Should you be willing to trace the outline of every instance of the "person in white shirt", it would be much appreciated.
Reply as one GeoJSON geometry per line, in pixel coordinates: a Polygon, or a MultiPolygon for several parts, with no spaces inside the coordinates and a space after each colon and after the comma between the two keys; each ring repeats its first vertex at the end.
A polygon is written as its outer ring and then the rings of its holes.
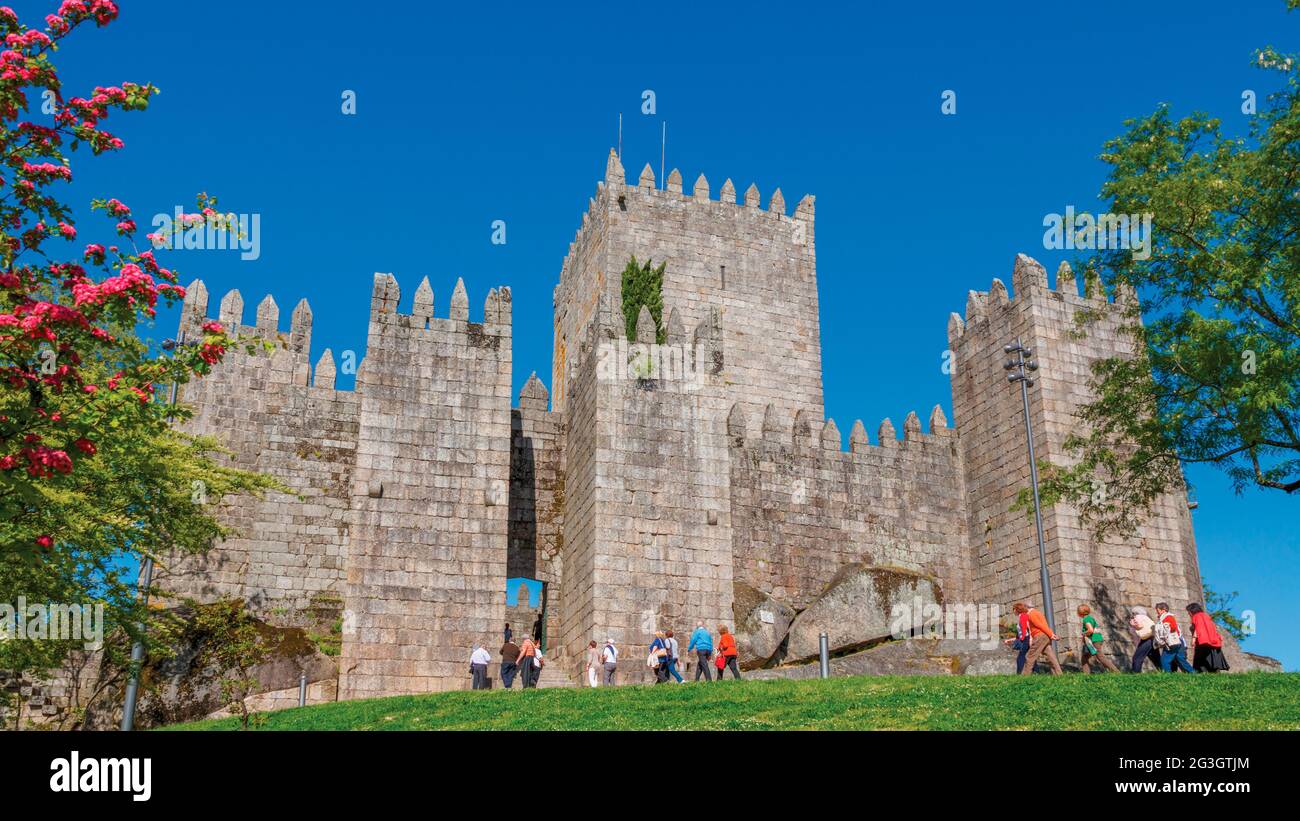
{"type": "Polygon", "coordinates": [[[488,689],[487,674],[488,665],[491,661],[491,654],[481,645],[476,643],[471,655],[470,664],[472,679],[472,689],[478,690],[483,689],[488,689]]]}
{"type": "Polygon", "coordinates": [[[612,638],[607,638],[603,649],[601,655],[604,673],[604,685],[613,687],[617,668],[618,652],[612,638]]]}

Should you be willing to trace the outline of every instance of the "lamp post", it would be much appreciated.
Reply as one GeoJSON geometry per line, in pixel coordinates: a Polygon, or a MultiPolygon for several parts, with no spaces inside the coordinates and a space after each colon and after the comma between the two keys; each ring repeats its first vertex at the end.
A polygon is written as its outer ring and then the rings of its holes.
{"type": "MultiPolygon", "coordinates": [[[[132,647],[130,676],[126,687],[122,719],[120,725],[120,731],[133,731],[138,694],[139,677],[145,654],[144,634],[147,627],[147,618],[149,595],[153,580],[154,566],[152,558],[145,555],[142,564],[138,587],[144,615],[137,626],[138,633],[132,647]]],[[[175,340],[165,340],[162,345],[164,350],[171,351],[186,345],[183,328],[175,340]]],[[[174,407],[177,399],[179,383],[173,382],[170,389],[169,407],[174,407]]]]}
{"type": "Polygon", "coordinates": [[[1004,365],[1010,383],[1019,382],[1021,388],[1026,439],[1027,443],[1040,564],[1040,577],[1044,608],[1051,630],[1055,633],[1054,611],[1045,550],[1045,544],[1038,485],[1038,478],[1027,389],[1035,384],[1035,379],[1030,374],[1038,370],[1038,363],[1032,359],[1033,350],[1022,345],[1018,336],[1014,343],[1004,346],[1004,352],[1010,356],[1004,365]]]}

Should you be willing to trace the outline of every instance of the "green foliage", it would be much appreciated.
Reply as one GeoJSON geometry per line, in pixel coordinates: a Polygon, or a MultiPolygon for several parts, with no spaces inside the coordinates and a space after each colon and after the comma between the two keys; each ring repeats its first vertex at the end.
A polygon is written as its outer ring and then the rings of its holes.
{"type": "Polygon", "coordinates": [[[1295,59],[1266,48],[1257,53],[1258,65],[1281,75],[1282,85],[1250,119],[1250,139],[1224,136],[1218,120],[1198,112],[1176,121],[1164,105],[1148,116],[1126,122],[1126,133],[1106,143],[1101,159],[1111,167],[1101,192],[1112,213],[1153,214],[1152,253],[1145,260],[1122,248],[1104,251],[1087,261],[1090,275],[1100,275],[1113,291],[1133,289],[1142,295],[1143,305],[1130,304],[1123,329],[1139,356],[1104,359],[1094,365],[1095,400],[1081,408],[1082,427],[1064,443],[1075,463],[1069,468],[1043,463],[1042,493],[1045,506],[1063,500],[1075,504],[1098,535],[1132,533],[1162,494],[1184,490],[1183,466],[1207,463],[1227,473],[1239,493],[1250,487],[1294,493],[1300,490],[1300,203],[1296,195],[1300,166],[1300,73],[1295,59]]]}
{"type": "MultiPolygon", "coordinates": [[[[868,676],[813,680],[726,681],[682,686],[466,691],[331,703],[266,713],[265,730],[777,730],[788,729],[855,730],[877,729],[1008,730],[1300,729],[1300,700],[1295,699],[1300,674],[1172,675],[1154,672],[1142,675],[990,676],[868,676]],[[1080,709],[1081,704],[1105,706],[1097,709],[1080,709]]],[[[234,718],[173,727],[177,729],[232,730],[240,725],[234,718]]]]}
{"type": "Polygon", "coordinates": [[[648,260],[642,266],[633,255],[622,273],[622,307],[625,320],[625,331],[628,339],[635,339],[637,321],[641,307],[646,306],[655,322],[657,343],[662,344],[665,340],[665,331],[663,319],[663,304],[662,289],[666,263],[662,263],[656,268],[652,266],[652,261],[648,260]]]}
{"type": "Polygon", "coordinates": [[[248,614],[241,599],[223,598],[214,603],[196,607],[193,628],[205,635],[203,654],[225,671],[220,683],[223,698],[243,729],[249,729],[251,716],[244,699],[254,694],[258,681],[252,674],[253,668],[267,659],[275,648],[275,642],[262,631],[256,621],[248,614]]]}

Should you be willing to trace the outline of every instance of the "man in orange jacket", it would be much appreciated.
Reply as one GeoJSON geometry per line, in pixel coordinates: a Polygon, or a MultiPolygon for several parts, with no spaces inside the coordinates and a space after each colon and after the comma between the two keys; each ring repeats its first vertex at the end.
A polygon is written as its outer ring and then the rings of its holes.
{"type": "Polygon", "coordinates": [[[1012,607],[1015,614],[1027,613],[1030,627],[1030,645],[1023,668],[1020,672],[1021,675],[1030,675],[1033,671],[1036,662],[1040,656],[1045,656],[1050,665],[1053,675],[1061,675],[1062,671],[1052,643],[1059,639],[1051,629],[1046,619],[1040,611],[1029,607],[1022,602],[1018,602],[1012,607]]]}

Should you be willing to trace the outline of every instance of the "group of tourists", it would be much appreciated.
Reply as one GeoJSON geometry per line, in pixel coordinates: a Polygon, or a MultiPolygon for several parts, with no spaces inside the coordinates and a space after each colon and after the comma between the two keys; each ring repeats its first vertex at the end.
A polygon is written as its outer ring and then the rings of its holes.
{"type": "MultiPolygon", "coordinates": [[[[738,663],[738,651],[735,638],[726,625],[719,625],[717,641],[701,620],[689,638],[687,652],[696,656],[695,682],[702,678],[712,682],[714,668],[720,681],[729,667],[735,679],[741,679],[738,663]]],[[[511,689],[516,678],[520,680],[523,689],[536,688],[545,662],[541,639],[541,619],[533,627],[533,635],[526,637],[517,645],[513,640],[511,625],[506,623],[501,651],[500,679],[505,688],[511,689]]],[[[654,673],[656,685],[674,680],[678,683],[686,683],[678,668],[680,660],[680,646],[672,630],[655,631],[646,664],[654,673]]],[[[585,666],[586,684],[591,687],[615,685],[619,661],[619,649],[612,638],[607,638],[602,646],[594,640],[589,642],[585,666]]],[[[473,689],[489,689],[488,669],[492,659],[486,647],[476,642],[471,655],[470,668],[473,689]]]]}
{"type": "MultiPolygon", "coordinates": [[[[701,620],[690,636],[686,653],[694,653],[696,657],[695,679],[697,683],[702,675],[706,681],[713,681],[713,667],[717,672],[717,680],[722,680],[728,667],[736,680],[741,678],[738,666],[738,650],[734,636],[726,625],[719,625],[715,656],[715,644],[713,636],[701,620]]],[[[646,664],[654,672],[656,684],[667,683],[671,678],[680,684],[686,683],[677,668],[680,657],[679,643],[672,630],[655,632],[646,664]]]]}
{"type": "MultiPolygon", "coordinates": [[[[1183,671],[1188,673],[1228,671],[1229,667],[1222,650],[1223,640],[1211,618],[1197,602],[1187,605],[1190,636],[1184,632],[1166,602],[1156,603],[1154,620],[1143,606],[1132,607],[1127,618],[1136,646],[1130,665],[1132,673],[1141,673],[1146,662],[1167,672],[1183,671]]],[[[1060,640],[1041,611],[1018,601],[1012,606],[1016,619],[1016,635],[1004,642],[1017,652],[1016,674],[1030,675],[1039,659],[1045,660],[1054,676],[1063,673],[1053,643],[1060,640]]],[[[686,652],[696,657],[694,680],[722,680],[727,669],[740,680],[736,639],[726,625],[718,625],[717,641],[702,620],[690,635],[686,652]]],[[[505,625],[499,679],[508,690],[518,677],[523,689],[536,688],[545,662],[541,640],[542,624],[539,616],[530,636],[515,644],[510,624],[505,625]]],[[[646,662],[657,683],[686,683],[678,667],[681,660],[680,645],[672,630],[654,632],[646,662]]],[[[1083,646],[1082,670],[1090,673],[1095,666],[1105,671],[1118,672],[1116,664],[1102,652],[1105,637],[1089,605],[1083,603],[1077,609],[1083,646]]],[[[592,639],[588,645],[585,666],[586,684],[591,687],[615,685],[620,651],[611,637],[601,645],[592,639]]],[[[491,655],[484,645],[475,644],[469,663],[473,689],[488,689],[491,655]]]]}
{"type": "MultiPolygon", "coordinates": [[[[1190,624],[1190,636],[1184,633],[1166,602],[1155,604],[1156,619],[1152,619],[1145,607],[1137,606],[1130,609],[1128,623],[1135,639],[1135,648],[1130,667],[1132,673],[1140,673],[1148,660],[1157,668],[1168,672],[1183,671],[1189,673],[1227,671],[1229,667],[1222,650],[1223,640],[1209,615],[1196,602],[1186,606],[1190,624]],[[1194,648],[1189,662],[1188,647],[1194,648]]],[[[1018,652],[1016,666],[1018,675],[1029,675],[1040,658],[1045,658],[1054,676],[1063,673],[1052,643],[1059,640],[1040,611],[1018,601],[1012,608],[1016,618],[1016,636],[1004,642],[1018,652]]],[[[1105,638],[1088,604],[1080,604],[1076,611],[1079,618],[1083,652],[1081,663],[1084,672],[1091,672],[1094,664],[1106,671],[1118,672],[1118,668],[1102,651],[1105,638]]]]}

